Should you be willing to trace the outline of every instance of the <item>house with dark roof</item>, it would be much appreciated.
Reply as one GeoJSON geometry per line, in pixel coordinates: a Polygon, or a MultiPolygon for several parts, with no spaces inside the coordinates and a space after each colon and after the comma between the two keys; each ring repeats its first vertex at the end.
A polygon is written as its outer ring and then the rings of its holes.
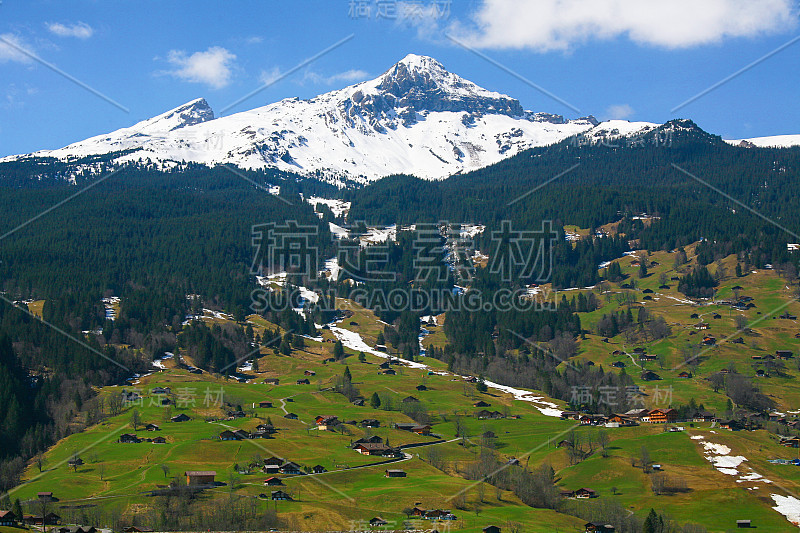
{"type": "Polygon", "coordinates": [[[183,473],[186,477],[187,483],[189,485],[204,485],[216,483],[215,482],[216,471],[187,471],[183,473]]]}

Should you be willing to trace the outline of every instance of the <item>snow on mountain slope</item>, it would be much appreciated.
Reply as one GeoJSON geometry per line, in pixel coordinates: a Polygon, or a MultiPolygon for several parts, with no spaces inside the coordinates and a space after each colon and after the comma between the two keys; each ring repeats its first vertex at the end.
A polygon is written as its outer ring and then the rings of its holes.
{"type": "MultiPolygon", "coordinates": [[[[149,120],[55,150],[38,152],[29,155],[67,159],[124,150],[134,150],[119,157],[117,161],[155,162],[167,167],[183,160],[213,165],[226,163],[246,168],[273,168],[341,183],[342,178],[364,183],[394,173],[407,173],[429,179],[442,179],[450,175],[490,165],[530,147],[548,145],[583,132],[598,137],[628,135],[657,126],[649,123],[609,122],[598,125],[593,117],[568,121],[557,115],[524,111],[517,99],[484,89],[448,71],[433,58],[410,54],[377,78],[305,100],[291,98],[248,111],[214,119],[213,112],[204,99],[198,99],[149,120]]],[[[12,156],[0,160],[5,161],[26,156],[12,156]]]]}
{"type": "Polygon", "coordinates": [[[791,135],[784,135],[770,136],[754,138],[734,140],[726,140],[726,142],[732,145],[748,147],[776,147],[781,148],[785,147],[800,146],[800,135],[795,134],[791,135]]]}

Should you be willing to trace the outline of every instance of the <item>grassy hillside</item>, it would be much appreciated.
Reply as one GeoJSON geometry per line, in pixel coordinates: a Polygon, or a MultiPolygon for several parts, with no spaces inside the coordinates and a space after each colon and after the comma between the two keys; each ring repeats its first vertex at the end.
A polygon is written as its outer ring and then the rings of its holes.
{"type": "MultiPolygon", "coordinates": [[[[770,495],[800,491],[800,469],[766,462],[774,458],[791,458],[794,451],[782,447],[765,431],[727,432],[706,423],[686,425],[686,431],[672,433],[653,425],[605,429],[610,439],[605,458],[598,448],[584,460],[573,465],[558,444],[573,428],[586,441],[597,438],[597,429],[542,415],[534,405],[490,388],[485,394],[460,378],[399,365],[397,376],[379,375],[380,358],[368,354],[363,364],[349,348],[344,362],[328,363],[335,339],[331,330],[321,330],[322,342],[307,340],[306,347],[286,357],[262,348],[256,371],[246,383],[208,374],[194,375],[167,362],[167,369],[142,378],[130,387],[105,387],[99,394],[106,399],[123,389],[141,392],[142,400],[81,433],[65,438],[47,452],[43,473],[30,464],[25,483],[12,494],[24,501],[33,500],[38,491],[52,491],[61,500],[52,506],[65,517],[72,516],[70,508],[89,506],[117,510],[128,524],[154,506],[156,498],[148,494],[189,470],[215,470],[221,486],[204,492],[194,505],[230,498],[251,501],[261,509],[276,509],[288,528],[299,530],[343,528],[378,515],[400,528],[406,507],[445,508],[459,516],[450,526],[457,531],[476,532],[488,524],[520,523],[524,531],[575,530],[585,521],[553,510],[528,508],[513,493],[466,480],[464,472],[479,459],[483,446],[489,446],[501,461],[517,457],[524,469],[550,463],[556,471],[558,489],[593,488],[600,496],[594,503],[614,502],[642,517],[652,508],[679,521],[700,523],[713,532],[734,528],[734,516],[751,519],[756,526],[777,532],[789,525],[774,509],[770,495]],[[263,485],[264,473],[241,474],[235,468],[275,455],[308,467],[320,465],[329,471],[320,475],[281,476],[294,501],[271,502],[258,497],[274,489],[263,485]],[[392,445],[446,441],[406,451],[410,455],[392,466],[407,471],[407,478],[385,478],[383,464],[358,468],[381,459],[356,454],[347,445],[366,434],[380,435],[392,445]],[[704,457],[703,439],[730,447],[732,454],[748,458],[741,472],[756,471],[773,482],[745,482],[719,471],[704,457]],[[393,422],[413,422],[398,409],[409,394],[418,398],[431,418],[434,436],[427,437],[389,428],[393,422]],[[635,464],[644,447],[666,474],[683,480],[688,491],[656,496],[651,489],[652,476],[635,464]],[[251,430],[269,420],[279,429],[274,439],[219,441],[218,434],[226,428],[251,430]],[[367,430],[346,423],[339,432],[314,429],[316,415],[335,415],[343,421],[377,418],[383,427],[367,430]],[[331,387],[347,366],[366,406],[355,406],[331,387]],[[119,435],[133,431],[130,420],[135,409],[141,421],[136,433],[141,437],[164,436],[168,443],[120,444],[119,435]],[[488,420],[476,419],[474,403],[482,399],[491,409],[519,417],[488,420]],[[161,396],[149,393],[156,386],[172,387],[174,406],[161,406],[161,396]],[[391,399],[394,410],[368,406],[374,392],[391,399]],[[227,421],[225,412],[240,405],[247,416],[227,421]],[[76,453],[86,462],[75,470],[65,464],[76,453]],[[170,416],[185,413],[193,419],[182,423],[169,422],[170,416]],[[144,423],[160,424],[160,432],[145,432],[144,423]],[[280,385],[263,384],[267,377],[279,377],[280,385]],[[261,401],[272,401],[273,408],[251,407],[261,401]],[[464,426],[466,437],[456,437],[456,426],[464,426]],[[480,438],[487,430],[497,435],[490,441],[480,438]],[[282,417],[286,412],[297,413],[297,421],[282,417]],[[308,376],[309,386],[294,383],[308,376]]],[[[659,262],[645,279],[637,279],[634,308],[644,306],[667,319],[673,334],[656,342],[633,342],[621,335],[602,342],[600,335],[588,334],[574,360],[591,360],[609,370],[613,361],[625,361],[627,371],[644,390],[669,389],[672,403],[685,403],[691,398],[720,413],[725,409],[726,395],[714,392],[705,377],[734,363],[740,373],[756,376],[751,355],[796,347],[796,322],[770,318],[775,308],[800,314],[800,305],[792,297],[774,272],[763,271],[721,281],[717,298],[726,298],[738,284],[758,307],[743,313],[754,326],[744,345],[723,341],[737,332],[732,309],[709,302],[700,305],[689,303],[671,280],[669,289],[659,288],[659,274],[675,275],[673,254],[655,253],[648,260],[659,262]],[[702,337],[693,327],[700,319],[709,322],[719,344],[703,354],[691,380],[676,377],[683,367],[679,346],[702,337]],[[640,381],[638,363],[626,355],[610,355],[613,350],[632,352],[633,346],[644,346],[660,360],[645,364],[664,378],[656,383],[640,381]],[[648,287],[653,300],[642,299],[648,287]]],[[[790,360],[783,374],[758,379],[759,386],[784,410],[797,409],[799,393],[792,384],[800,373],[790,360]]],[[[371,346],[383,326],[372,313],[344,299],[338,305],[355,313],[340,325],[358,333],[371,346]]],[[[580,315],[584,326],[591,331],[604,313],[624,308],[615,295],[624,291],[618,282],[599,295],[602,309],[580,315]]],[[[434,326],[424,343],[440,346],[447,342],[441,326],[434,326]]],[[[247,319],[258,332],[275,326],[253,315],[247,319]]],[[[638,270],[626,258],[619,260],[630,281],[638,270]]],[[[438,371],[447,370],[443,362],[422,357],[423,362],[438,371]]],[[[731,257],[724,262],[730,273],[736,265],[731,257]]],[[[569,299],[579,291],[566,291],[569,299]]]]}

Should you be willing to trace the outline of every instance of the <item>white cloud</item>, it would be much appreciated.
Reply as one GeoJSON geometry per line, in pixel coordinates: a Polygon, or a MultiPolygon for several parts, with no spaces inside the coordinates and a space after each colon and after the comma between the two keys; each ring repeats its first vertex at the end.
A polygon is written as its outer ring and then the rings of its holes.
{"type": "Polygon", "coordinates": [[[15,35],[6,33],[7,34],[0,34],[0,63],[11,62],[29,63],[32,59],[27,55],[18,50],[20,49],[31,51],[31,48],[24,43],[21,38],[15,35]]]}
{"type": "Polygon", "coordinates": [[[278,67],[274,67],[267,71],[262,71],[259,77],[259,81],[265,85],[270,85],[274,83],[281,77],[282,73],[278,67]]]}
{"type": "Polygon", "coordinates": [[[538,51],[567,50],[591,40],[602,40],[625,36],[635,43],[671,49],[684,48],[718,42],[726,38],[749,37],[778,32],[794,27],[797,22],[797,11],[791,0],[504,0],[484,0],[473,16],[473,25],[453,24],[450,31],[471,45],[483,48],[533,49],[538,51]]]}
{"type": "Polygon", "coordinates": [[[217,89],[227,86],[231,80],[233,67],[236,56],[225,48],[219,47],[211,47],[207,50],[187,55],[185,51],[172,50],[168,53],[167,61],[177,68],[166,73],[183,80],[196,83],[203,83],[217,89]]]}
{"type": "Polygon", "coordinates": [[[361,81],[369,77],[369,74],[365,71],[357,69],[351,69],[346,71],[327,76],[311,71],[306,72],[303,78],[304,81],[309,81],[316,84],[323,84],[330,85],[338,83],[351,83],[361,81]]]}
{"type": "Polygon", "coordinates": [[[252,36],[248,38],[247,37],[246,42],[248,44],[259,44],[263,42],[263,37],[259,36],[252,36]]]}
{"type": "Polygon", "coordinates": [[[633,115],[634,111],[630,105],[626,104],[618,104],[609,106],[606,110],[605,115],[608,119],[619,119],[624,120],[628,119],[633,115]]]}
{"type": "Polygon", "coordinates": [[[46,24],[49,31],[54,34],[61,37],[73,37],[81,39],[89,39],[93,34],[94,30],[89,24],[82,22],[78,22],[73,24],[51,23],[46,24]]]}

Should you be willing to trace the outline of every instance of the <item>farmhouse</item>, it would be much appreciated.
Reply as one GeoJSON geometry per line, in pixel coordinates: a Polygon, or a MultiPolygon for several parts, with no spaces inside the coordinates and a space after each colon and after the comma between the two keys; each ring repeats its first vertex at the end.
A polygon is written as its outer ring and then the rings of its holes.
{"type": "Polygon", "coordinates": [[[237,429],[239,430],[234,431],[234,436],[235,434],[237,440],[244,440],[252,438],[250,433],[248,431],[241,429],[237,429]]]}
{"type": "Polygon", "coordinates": [[[497,526],[493,525],[488,525],[482,529],[483,533],[501,533],[501,528],[497,526]]]}
{"type": "Polygon", "coordinates": [[[291,501],[292,499],[289,494],[281,490],[276,490],[278,491],[272,491],[271,494],[271,500],[280,500],[291,501]]]}
{"type": "Polygon", "coordinates": [[[0,526],[16,527],[17,523],[17,518],[15,514],[11,511],[7,510],[0,510],[0,526]]]}
{"type": "Polygon", "coordinates": [[[279,378],[265,378],[263,381],[263,383],[273,385],[279,385],[279,378]]]}
{"type": "Polygon", "coordinates": [[[302,378],[304,379],[298,379],[295,383],[299,385],[303,384],[308,385],[310,384],[310,381],[306,378],[302,378]]]}
{"type": "Polygon", "coordinates": [[[654,372],[649,370],[646,370],[641,373],[641,379],[645,381],[649,381],[660,380],[661,378],[659,375],[654,372]]]}
{"type": "Polygon", "coordinates": [[[324,466],[320,465],[314,465],[316,466],[312,467],[312,471],[314,474],[318,474],[327,472],[327,470],[324,466]]]}
{"type": "Polygon", "coordinates": [[[203,485],[216,483],[215,482],[216,471],[187,471],[183,474],[186,476],[188,486],[189,485],[203,485]]]}
{"type": "Polygon", "coordinates": [[[162,436],[159,436],[154,438],[153,437],[152,442],[154,444],[166,444],[166,438],[162,436]]]}
{"type": "Polygon", "coordinates": [[[373,528],[376,527],[380,527],[388,525],[388,522],[380,517],[373,517],[369,522],[369,526],[373,528]]]}
{"type": "Polygon", "coordinates": [[[316,372],[312,370],[305,370],[304,373],[305,376],[315,376],[316,374],[316,372]]]}
{"type": "Polygon", "coordinates": [[[234,432],[230,430],[223,430],[219,435],[219,439],[225,441],[230,441],[237,440],[236,436],[234,432]]]}
{"type": "Polygon", "coordinates": [[[360,443],[353,446],[353,449],[363,455],[373,455],[382,456],[385,454],[394,452],[393,448],[381,442],[368,442],[366,443],[360,443]]]}
{"type": "Polygon", "coordinates": [[[262,408],[272,408],[274,404],[270,401],[261,401],[257,404],[253,403],[253,408],[257,407],[262,408]]]}
{"type": "Polygon", "coordinates": [[[358,440],[354,441],[350,448],[354,449],[356,445],[360,444],[369,443],[383,443],[382,437],[375,435],[372,436],[359,438],[358,440]]]}
{"type": "Polygon", "coordinates": [[[340,424],[337,416],[331,415],[320,415],[315,417],[315,422],[319,430],[325,430],[331,428],[340,424]]]}
{"type": "Polygon", "coordinates": [[[365,419],[360,422],[361,427],[368,428],[376,428],[380,427],[380,422],[376,419],[365,419]]]}
{"type": "Polygon", "coordinates": [[[397,469],[387,469],[389,470],[385,470],[385,477],[393,478],[398,477],[406,477],[407,475],[405,471],[397,469]]]}
{"type": "Polygon", "coordinates": [[[419,403],[419,399],[413,396],[407,396],[401,400],[403,404],[404,403],[419,403]]]}
{"type": "Polygon", "coordinates": [[[396,371],[393,369],[389,368],[389,369],[384,370],[381,372],[380,373],[384,375],[396,375],[396,371]]]}
{"type": "Polygon", "coordinates": [[[678,374],[678,378],[687,379],[692,377],[692,375],[691,373],[686,371],[683,371],[678,374]]]}
{"type": "Polygon", "coordinates": [[[491,405],[490,404],[482,400],[473,403],[473,407],[480,408],[478,407],[483,408],[488,407],[491,405]]]}
{"type": "Polygon", "coordinates": [[[784,350],[776,350],[776,355],[778,359],[787,360],[793,358],[793,353],[792,351],[784,350]]]}
{"type": "Polygon", "coordinates": [[[191,420],[191,418],[182,412],[181,414],[174,416],[170,419],[173,422],[183,422],[191,420]]]}
{"type": "Polygon", "coordinates": [[[145,426],[145,430],[148,431],[160,431],[160,427],[158,425],[151,423],[150,423],[145,426]]]}
{"type": "Polygon", "coordinates": [[[119,437],[118,442],[121,443],[139,443],[142,441],[134,434],[124,434],[119,437]]]}
{"type": "Polygon", "coordinates": [[[297,420],[298,419],[298,415],[294,413],[286,413],[288,414],[284,415],[284,418],[293,420],[297,420]]]}
{"type": "Polygon", "coordinates": [[[424,436],[430,435],[431,430],[431,426],[427,425],[417,425],[412,428],[411,431],[419,435],[426,435],[424,436]]]}
{"type": "Polygon", "coordinates": [[[295,475],[298,474],[302,474],[301,466],[295,463],[291,462],[287,462],[280,466],[280,472],[284,474],[291,474],[295,475]]]}
{"type": "Polygon", "coordinates": [[[615,533],[615,528],[613,525],[607,524],[589,522],[585,526],[585,533],[615,533]]]}
{"type": "Polygon", "coordinates": [[[156,387],[151,390],[152,395],[153,394],[170,394],[172,390],[168,387],[156,387]]]}
{"type": "Polygon", "coordinates": [[[268,478],[264,481],[264,485],[267,486],[283,486],[284,484],[281,479],[273,476],[268,478]]]}
{"type": "Polygon", "coordinates": [[[41,515],[24,515],[23,520],[26,524],[33,525],[57,525],[61,523],[61,517],[53,512],[45,514],[43,519],[41,515]]]}
{"type": "Polygon", "coordinates": [[[656,409],[649,412],[648,414],[644,419],[645,422],[654,423],[673,423],[677,421],[678,415],[677,411],[673,409],[656,409]]]}

